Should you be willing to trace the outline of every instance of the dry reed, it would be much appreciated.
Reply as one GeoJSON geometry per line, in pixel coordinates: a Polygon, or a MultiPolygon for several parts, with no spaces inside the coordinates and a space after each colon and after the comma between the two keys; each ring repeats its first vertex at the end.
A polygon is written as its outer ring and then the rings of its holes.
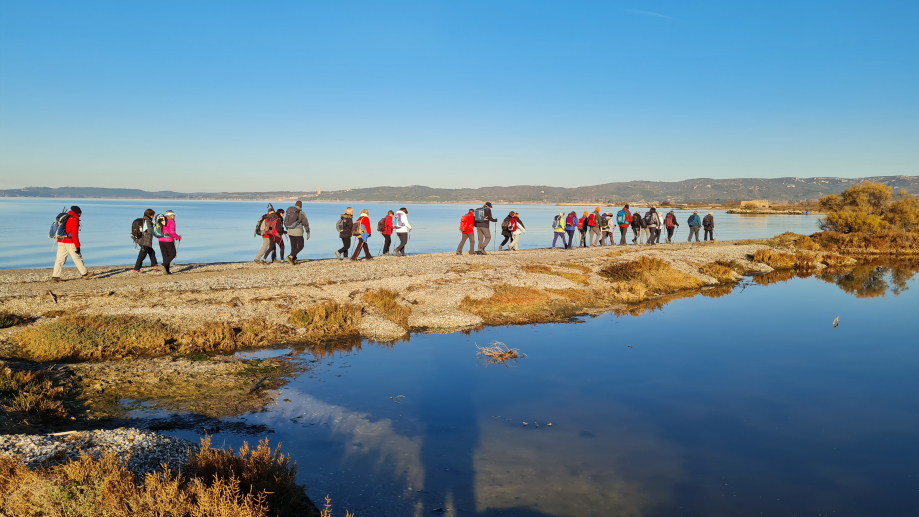
{"type": "MultiPolygon", "coordinates": [[[[526,273],[544,274],[556,276],[563,278],[580,285],[589,285],[589,278],[584,274],[565,271],[557,271],[544,264],[537,264],[533,265],[525,265],[520,268],[526,273]]],[[[585,268],[589,271],[591,269],[585,268]]]]}
{"type": "Polygon", "coordinates": [[[333,301],[328,301],[321,304],[290,312],[288,322],[295,327],[306,329],[306,338],[319,339],[331,339],[351,336],[358,334],[358,327],[363,310],[358,306],[347,303],[340,303],[333,301]]]}
{"type": "Polygon", "coordinates": [[[714,278],[722,283],[736,282],[738,278],[736,273],[732,268],[716,263],[709,263],[699,269],[700,273],[714,278]]]}
{"type": "Polygon", "coordinates": [[[493,286],[494,292],[490,297],[482,299],[473,299],[467,295],[461,302],[458,308],[480,316],[487,325],[498,325],[569,321],[573,316],[581,313],[582,309],[567,300],[555,297],[544,291],[526,286],[513,286],[505,284],[493,286]]]}
{"type": "Polygon", "coordinates": [[[366,292],[361,299],[375,308],[386,318],[407,330],[409,329],[408,320],[411,314],[411,308],[401,304],[398,301],[399,296],[397,292],[386,289],[379,289],[366,292]]]}
{"type": "Polygon", "coordinates": [[[3,417],[0,421],[0,430],[21,424],[30,425],[42,425],[56,423],[62,421],[68,416],[61,400],[65,393],[64,388],[55,385],[42,371],[14,371],[7,367],[0,371],[0,413],[3,417]]]}
{"type": "Polygon", "coordinates": [[[484,347],[476,345],[478,352],[476,357],[484,360],[483,364],[501,364],[508,368],[507,361],[512,361],[515,365],[518,360],[527,356],[521,353],[516,348],[510,349],[502,342],[494,341],[488,346],[484,347]]]}

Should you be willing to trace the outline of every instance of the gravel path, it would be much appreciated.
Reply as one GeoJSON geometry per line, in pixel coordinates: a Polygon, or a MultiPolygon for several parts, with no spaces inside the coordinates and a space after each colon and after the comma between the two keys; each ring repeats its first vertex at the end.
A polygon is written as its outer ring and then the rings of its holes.
{"type": "Polygon", "coordinates": [[[8,455],[20,458],[30,468],[56,465],[78,458],[82,452],[97,457],[104,451],[113,451],[122,457],[129,457],[127,468],[138,475],[160,470],[163,463],[167,464],[174,473],[179,470],[188,462],[189,452],[198,451],[199,446],[187,440],[161,435],[154,432],[130,428],[120,428],[112,430],[99,430],[88,432],[58,433],[43,435],[12,435],[0,436],[0,455],[8,455]]]}

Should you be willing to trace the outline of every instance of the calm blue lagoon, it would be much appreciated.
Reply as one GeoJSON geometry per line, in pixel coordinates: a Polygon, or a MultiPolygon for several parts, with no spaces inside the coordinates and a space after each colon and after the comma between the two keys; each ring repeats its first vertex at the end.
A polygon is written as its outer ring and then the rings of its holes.
{"type": "MultiPolygon", "coordinates": [[[[453,515],[561,516],[641,515],[834,515],[911,516],[919,514],[919,442],[919,300],[914,263],[894,270],[873,264],[845,273],[796,278],[746,279],[726,295],[717,291],[678,300],[636,317],[610,314],[579,319],[576,323],[486,328],[469,334],[413,335],[409,341],[386,345],[357,341],[337,353],[305,348],[291,351],[311,367],[282,388],[266,411],[220,422],[213,443],[237,446],[268,437],[299,461],[299,477],[315,502],[331,493],[337,512],[346,508],[360,515],[428,515],[440,510],[453,515]],[[476,346],[499,340],[527,355],[514,365],[484,365],[476,356],[476,346]]],[[[171,433],[194,440],[202,431],[179,427],[171,433]]]]}
{"type": "MultiPolygon", "coordinates": [[[[130,225],[148,207],[159,213],[169,210],[176,212],[178,233],[184,237],[178,248],[178,263],[251,261],[261,246],[261,238],[254,235],[256,223],[266,210],[267,202],[144,200],[52,199],[0,198],[0,269],[51,268],[55,258],[55,241],[47,237],[50,226],[60,210],[77,204],[82,210],[80,238],[85,263],[90,266],[134,264],[138,252],[130,237],[130,225]]],[[[413,228],[407,249],[409,254],[454,251],[459,241],[459,219],[474,205],[450,204],[304,203],[304,210],[310,222],[311,236],[299,258],[304,259],[330,258],[341,245],[335,225],[346,206],[354,206],[356,214],[363,208],[369,209],[373,225],[389,211],[406,205],[413,228]]],[[[756,216],[727,214],[716,210],[716,237],[721,240],[770,237],[786,231],[809,234],[817,230],[817,216],[756,216]]],[[[527,230],[520,240],[520,248],[541,248],[551,246],[553,216],[561,212],[593,210],[594,206],[564,207],[549,205],[496,205],[493,213],[500,222],[511,210],[519,212],[527,230]]],[[[685,221],[692,212],[678,211],[677,241],[686,240],[688,231],[685,221]]],[[[370,241],[372,252],[376,256],[383,244],[382,236],[374,234],[370,241]]],[[[274,201],[275,208],[287,208],[293,201],[274,201]]],[[[621,207],[607,207],[613,214],[621,207]]]]}

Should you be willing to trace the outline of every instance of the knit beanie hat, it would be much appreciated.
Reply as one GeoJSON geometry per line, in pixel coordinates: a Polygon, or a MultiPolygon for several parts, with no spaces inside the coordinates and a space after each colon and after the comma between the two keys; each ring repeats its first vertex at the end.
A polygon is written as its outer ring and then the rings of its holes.
{"type": "Polygon", "coordinates": [[[589,215],[588,213],[589,212],[585,210],[583,214],[584,217],[585,215],[585,217],[589,215]]]}
{"type": "Polygon", "coordinates": [[[79,206],[73,206],[72,205],[71,210],[79,216],[82,212],[79,206]]]}
{"type": "Polygon", "coordinates": [[[302,208],[302,201],[298,200],[297,202],[296,200],[295,206],[298,208],[302,208]]]}

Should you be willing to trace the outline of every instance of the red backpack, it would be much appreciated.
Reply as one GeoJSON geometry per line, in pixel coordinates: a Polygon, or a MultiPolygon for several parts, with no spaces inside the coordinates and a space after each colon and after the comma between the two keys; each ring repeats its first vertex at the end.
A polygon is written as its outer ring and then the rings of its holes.
{"type": "Polygon", "coordinates": [[[675,216],[671,213],[665,217],[664,225],[668,228],[673,228],[675,223],[675,216]]]}
{"type": "Polygon", "coordinates": [[[474,223],[474,218],[472,214],[468,213],[461,218],[460,227],[461,233],[470,233],[473,231],[474,223]]]}
{"type": "Polygon", "coordinates": [[[511,232],[512,232],[516,231],[518,222],[517,218],[511,218],[509,222],[508,221],[508,225],[507,229],[511,232]]]}

